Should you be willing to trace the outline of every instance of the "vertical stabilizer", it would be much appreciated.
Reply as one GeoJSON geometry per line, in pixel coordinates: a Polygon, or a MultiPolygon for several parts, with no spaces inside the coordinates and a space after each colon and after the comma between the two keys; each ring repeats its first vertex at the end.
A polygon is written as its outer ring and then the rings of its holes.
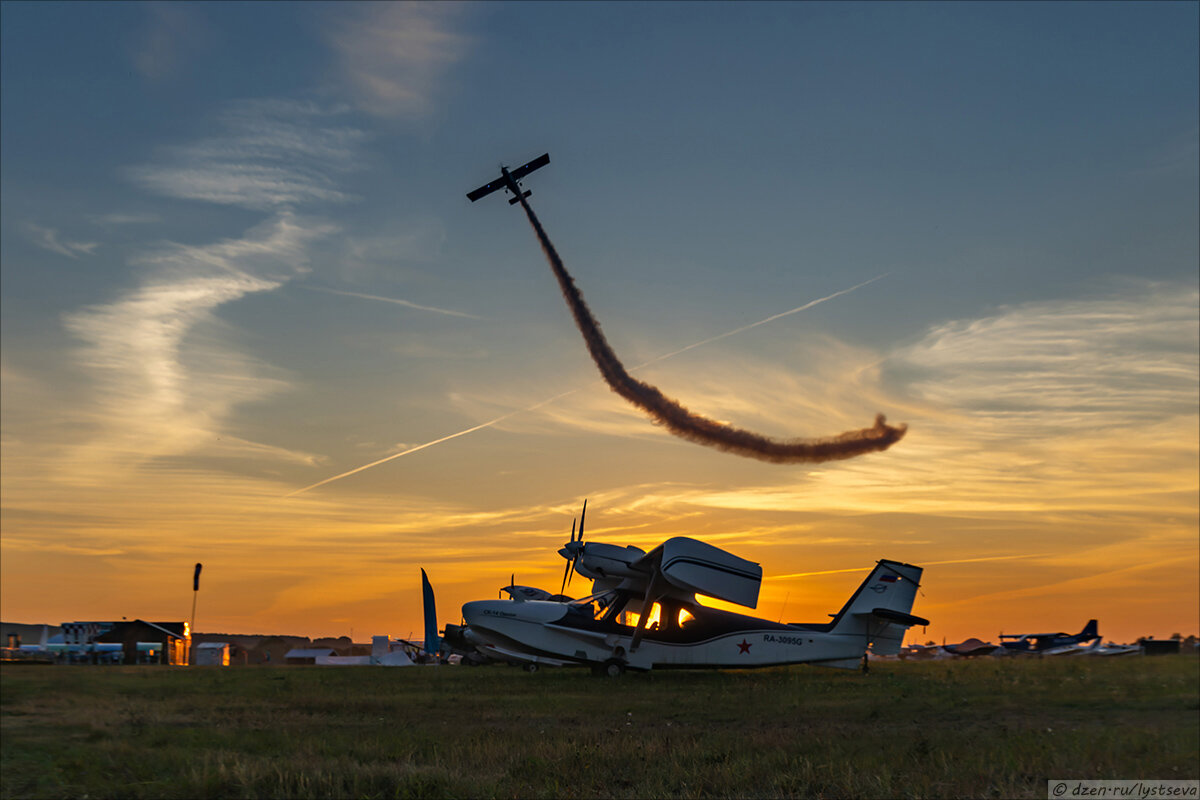
{"type": "Polygon", "coordinates": [[[928,625],[928,620],[913,616],[911,612],[923,570],[916,566],[894,561],[880,560],[869,576],[859,587],[831,624],[831,634],[860,637],[875,655],[888,655],[898,653],[902,647],[903,637],[908,628],[914,625],[928,625]]]}

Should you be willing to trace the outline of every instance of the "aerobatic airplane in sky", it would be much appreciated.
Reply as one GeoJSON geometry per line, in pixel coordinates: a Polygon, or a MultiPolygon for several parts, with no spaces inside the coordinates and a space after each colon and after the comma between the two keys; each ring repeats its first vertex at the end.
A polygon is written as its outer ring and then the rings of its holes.
{"type": "Polygon", "coordinates": [[[473,202],[499,189],[505,189],[512,193],[513,197],[508,201],[510,205],[516,204],[523,197],[531,196],[531,191],[522,192],[519,181],[531,172],[548,164],[550,159],[548,153],[510,171],[501,165],[501,176],[467,194],[468,199],[473,202]]]}

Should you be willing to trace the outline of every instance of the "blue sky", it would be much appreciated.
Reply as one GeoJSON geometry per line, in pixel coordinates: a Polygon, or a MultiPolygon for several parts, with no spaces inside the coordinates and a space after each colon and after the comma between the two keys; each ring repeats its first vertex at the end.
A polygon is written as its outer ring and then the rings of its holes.
{"type": "MultiPolygon", "coordinates": [[[[1187,576],[1155,592],[1161,606],[1193,609],[1173,624],[1196,626],[1198,67],[1197,3],[821,3],[145,4],[3,3],[0,218],[5,616],[79,618],[77,598],[47,603],[19,575],[55,569],[86,589],[99,573],[122,587],[119,615],[134,601],[172,611],[170,571],[206,559],[231,593],[213,623],[302,633],[408,624],[418,563],[450,575],[444,607],[487,594],[512,570],[551,582],[554,546],[584,495],[611,539],[641,545],[690,531],[764,563],[768,576],[861,566],[881,557],[974,563],[944,568],[940,600],[952,637],[981,613],[970,598],[1014,591],[1011,616],[1029,615],[1068,575],[1121,573],[1139,598],[1155,568],[1187,576]],[[466,191],[547,150],[553,162],[528,180],[535,208],[617,351],[630,366],[878,278],[851,293],[651,366],[639,375],[701,412],[778,437],[818,436],[867,425],[876,411],[912,429],[892,451],[814,470],[758,464],[675,440],[612,395],[599,381],[523,216],[496,198],[469,204],[466,191]],[[569,397],[281,501],[288,493],[411,448],[488,422],[574,389],[569,397]],[[363,582],[364,565],[381,563],[389,575],[363,582]]],[[[845,586],[812,587],[814,610],[845,586]]]]}

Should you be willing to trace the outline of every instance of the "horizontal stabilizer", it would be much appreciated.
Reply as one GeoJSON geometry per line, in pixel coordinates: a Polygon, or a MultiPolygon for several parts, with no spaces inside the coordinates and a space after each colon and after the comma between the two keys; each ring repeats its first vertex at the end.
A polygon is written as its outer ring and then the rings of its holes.
{"type": "MultiPolygon", "coordinates": [[[[513,197],[507,202],[511,205],[515,205],[518,201],[519,203],[519,198],[513,197]]],[[[531,191],[525,191],[522,196],[526,198],[531,197],[531,191]]]]}
{"type": "Polygon", "coordinates": [[[857,617],[873,617],[890,622],[908,626],[927,626],[930,624],[927,619],[913,615],[886,608],[876,608],[869,612],[853,614],[857,617]]]}

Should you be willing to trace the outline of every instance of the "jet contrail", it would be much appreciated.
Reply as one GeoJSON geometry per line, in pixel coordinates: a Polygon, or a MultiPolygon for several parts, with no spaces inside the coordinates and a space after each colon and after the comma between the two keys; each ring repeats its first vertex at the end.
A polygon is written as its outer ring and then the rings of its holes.
{"type": "Polygon", "coordinates": [[[859,284],[812,301],[798,307],[768,317],[764,319],[700,341],[663,355],[657,357],[641,364],[633,369],[638,369],[675,356],[696,348],[752,329],[776,320],[811,308],[822,303],[857,290],[892,274],[884,273],[859,284]]]}
{"type": "Polygon", "coordinates": [[[417,304],[412,302],[400,299],[355,292],[345,291],[322,287],[308,286],[302,286],[298,288],[350,297],[373,300],[395,304],[410,308],[446,315],[475,319],[481,319],[480,317],[468,313],[417,304]]]}
{"type": "MultiPolygon", "coordinates": [[[[984,557],[938,561],[923,561],[920,565],[924,567],[942,565],[985,562],[992,561],[1054,556],[1054,554],[1033,553],[1029,554],[984,557]]],[[[854,572],[862,572],[863,567],[839,569],[769,576],[764,576],[764,580],[778,580],[832,574],[854,572]]]]}
{"type": "Polygon", "coordinates": [[[715,421],[694,413],[653,386],[633,378],[615,354],[536,216],[519,191],[516,195],[536,233],[588,349],[602,376],[613,391],[644,411],[674,434],[688,440],[736,454],[776,463],[812,463],[851,458],[868,452],[885,450],[905,435],[908,426],[890,427],[882,414],[877,414],[872,428],[850,431],[827,438],[780,441],[715,421]]]}
{"type": "MultiPolygon", "coordinates": [[[[365,470],[444,442],[490,427],[519,414],[530,412],[582,390],[577,388],[566,391],[527,407],[512,411],[480,424],[404,450],[288,493],[285,497],[292,497],[365,470]]],[[[851,287],[814,300],[784,312],[778,313],[758,321],[703,340],[651,359],[633,368],[639,369],[662,361],[704,345],[720,340],[810,308],[854,291],[883,278],[889,273],[885,273],[851,287]]]]}
{"type": "Polygon", "coordinates": [[[570,394],[575,393],[579,389],[572,389],[525,408],[512,411],[488,421],[461,431],[412,447],[307,486],[284,495],[284,497],[292,497],[332,482],[358,473],[368,469],[427,448],[474,432],[494,425],[516,415],[538,409],[570,394]]]}
{"type": "MultiPolygon", "coordinates": [[[[427,448],[495,425],[513,416],[532,411],[582,390],[577,388],[566,391],[527,407],[509,412],[488,421],[458,432],[401,451],[294,491],[284,496],[291,497],[398,458],[427,448]]],[[[745,331],[804,310],[851,292],[885,277],[887,273],[869,280],[759,321],[709,338],[657,357],[638,365],[637,369],[654,364],[695,348],[745,331]]]]}

